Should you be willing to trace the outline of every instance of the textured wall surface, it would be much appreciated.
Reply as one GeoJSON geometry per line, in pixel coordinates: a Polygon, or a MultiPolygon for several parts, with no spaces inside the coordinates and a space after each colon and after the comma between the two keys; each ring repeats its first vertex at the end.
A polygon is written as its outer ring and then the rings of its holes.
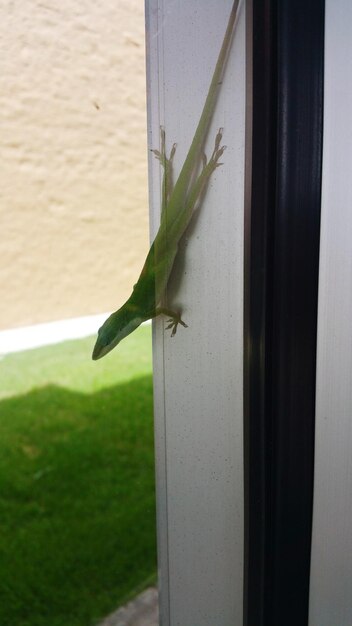
{"type": "Polygon", "coordinates": [[[0,329],[107,311],[119,306],[128,295],[141,268],[148,246],[147,166],[145,95],[144,8],[142,0],[106,0],[100,3],[95,0],[2,0],[0,7],[0,116],[1,138],[0,199],[0,284],[1,290],[0,329]]]}

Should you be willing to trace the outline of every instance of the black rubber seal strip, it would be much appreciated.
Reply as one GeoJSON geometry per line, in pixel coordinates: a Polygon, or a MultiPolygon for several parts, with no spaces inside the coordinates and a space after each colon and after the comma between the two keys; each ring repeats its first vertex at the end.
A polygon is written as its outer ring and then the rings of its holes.
{"type": "Polygon", "coordinates": [[[267,536],[270,526],[271,504],[271,424],[268,414],[268,394],[271,378],[270,345],[271,341],[273,249],[273,241],[276,189],[276,159],[277,96],[276,15],[272,0],[254,1],[247,5],[247,81],[248,91],[247,96],[252,114],[249,125],[250,145],[246,146],[251,155],[246,175],[250,180],[245,212],[244,343],[244,473],[245,481],[244,496],[245,500],[244,575],[244,624],[250,626],[264,626],[267,591],[267,536]]]}
{"type": "Polygon", "coordinates": [[[245,527],[245,563],[244,622],[246,626],[307,626],[308,610],[313,486],[317,311],[319,260],[323,119],[324,22],[324,0],[252,0],[252,149],[250,214],[246,216],[245,251],[245,527]]]}

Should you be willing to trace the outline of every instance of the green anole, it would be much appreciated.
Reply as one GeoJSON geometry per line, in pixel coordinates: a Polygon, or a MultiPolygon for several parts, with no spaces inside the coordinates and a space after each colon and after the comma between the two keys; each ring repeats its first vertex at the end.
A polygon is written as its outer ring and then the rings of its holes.
{"type": "Polygon", "coordinates": [[[161,128],[161,143],[160,150],[152,150],[163,168],[162,200],[160,226],[150,249],[138,280],[134,287],[131,295],[122,307],[110,315],[99,330],[92,357],[94,361],[106,355],[124,338],[136,329],[142,322],[162,314],[169,318],[167,329],[172,329],[172,337],[175,333],[178,325],[186,326],[179,313],[168,308],[163,302],[169,278],[178,250],[180,240],[191,219],[198,202],[205,190],[212,172],[221,164],[219,160],[225,148],[220,145],[222,137],[222,128],[217,133],[213,152],[208,163],[202,151],[215,105],[234,31],[239,0],[234,0],[224,38],[203,109],[195,134],[178,178],[172,188],[172,161],[177,145],[173,144],[169,157],[166,156],[165,133],[161,128]],[[203,167],[198,174],[201,161],[203,167]]]}

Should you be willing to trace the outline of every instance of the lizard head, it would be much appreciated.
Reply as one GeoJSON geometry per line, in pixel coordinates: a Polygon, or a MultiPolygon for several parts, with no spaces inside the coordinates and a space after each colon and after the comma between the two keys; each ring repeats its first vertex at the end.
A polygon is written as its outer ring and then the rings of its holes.
{"type": "Polygon", "coordinates": [[[93,350],[92,359],[97,360],[104,356],[120,343],[119,342],[136,329],[144,320],[144,319],[137,315],[135,309],[126,303],[117,311],[111,314],[104,323],[98,330],[98,336],[93,350]]]}

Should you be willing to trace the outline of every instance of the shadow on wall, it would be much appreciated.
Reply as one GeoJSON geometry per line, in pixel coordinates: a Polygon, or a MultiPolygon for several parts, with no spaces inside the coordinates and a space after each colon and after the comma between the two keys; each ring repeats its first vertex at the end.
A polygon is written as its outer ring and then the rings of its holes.
{"type": "Polygon", "coordinates": [[[51,385],[0,402],[0,581],[0,623],[34,626],[75,626],[94,623],[124,602],[148,580],[152,579],[156,569],[154,463],[152,409],[152,376],[141,378],[87,395],[51,385]]]}

